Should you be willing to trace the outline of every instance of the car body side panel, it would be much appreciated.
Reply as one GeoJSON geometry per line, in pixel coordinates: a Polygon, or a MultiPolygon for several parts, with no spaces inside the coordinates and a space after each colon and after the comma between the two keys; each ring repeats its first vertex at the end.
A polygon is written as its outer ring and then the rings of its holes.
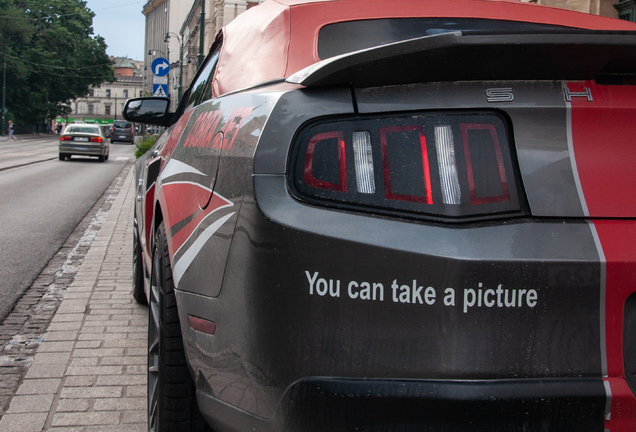
{"type": "Polygon", "coordinates": [[[225,263],[237,215],[241,205],[241,196],[238,192],[245,187],[243,183],[248,182],[253,168],[251,161],[264,124],[281,92],[266,94],[247,94],[211,100],[195,108],[181,139],[175,146],[172,157],[160,175],[160,185],[157,198],[161,206],[167,230],[168,243],[176,289],[214,297],[220,293],[225,263]],[[220,163],[226,153],[241,156],[234,158],[240,162],[231,167],[232,173],[223,178],[235,179],[233,183],[218,190],[216,183],[219,174],[225,174],[226,166],[220,163]]]}

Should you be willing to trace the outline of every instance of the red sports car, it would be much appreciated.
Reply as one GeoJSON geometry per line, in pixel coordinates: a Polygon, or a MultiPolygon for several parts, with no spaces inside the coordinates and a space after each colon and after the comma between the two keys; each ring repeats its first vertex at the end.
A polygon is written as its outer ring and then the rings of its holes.
{"type": "Polygon", "coordinates": [[[172,113],[166,98],[139,98],[128,101],[124,114],[128,121],[169,127],[136,165],[138,191],[135,210],[135,299],[150,304],[149,349],[149,429],[155,431],[441,431],[634,432],[636,425],[636,185],[632,171],[636,163],[636,23],[511,1],[465,0],[269,0],[243,14],[221,31],[188,91],[172,113]]]}

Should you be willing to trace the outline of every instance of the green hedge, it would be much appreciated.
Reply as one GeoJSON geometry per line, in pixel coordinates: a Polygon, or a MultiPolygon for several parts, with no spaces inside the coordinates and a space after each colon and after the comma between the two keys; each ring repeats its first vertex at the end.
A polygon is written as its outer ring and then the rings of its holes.
{"type": "Polygon", "coordinates": [[[155,142],[158,137],[157,135],[153,135],[142,138],[138,143],[135,144],[137,148],[135,152],[136,159],[140,157],[148,151],[153,146],[155,142]]]}

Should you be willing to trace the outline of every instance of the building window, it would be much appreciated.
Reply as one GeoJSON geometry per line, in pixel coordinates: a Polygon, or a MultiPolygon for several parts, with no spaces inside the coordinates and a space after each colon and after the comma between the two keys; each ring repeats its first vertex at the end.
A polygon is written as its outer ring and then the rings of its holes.
{"type": "Polygon", "coordinates": [[[94,97],[94,89],[90,89],[88,95],[90,97],[94,97]]]}
{"type": "Polygon", "coordinates": [[[614,5],[618,12],[620,19],[633,22],[636,20],[636,0],[625,0],[618,3],[614,5]]]}
{"type": "Polygon", "coordinates": [[[126,89],[124,90],[123,91],[123,96],[124,98],[128,98],[128,90],[126,89]]]}
{"type": "Polygon", "coordinates": [[[94,106],[93,104],[89,104],[88,107],[88,114],[91,114],[91,116],[94,112],[94,106]]]}
{"type": "Polygon", "coordinates": [[[105,105],[105,115],[107,116],[111,115],[111,106],[109,105],[105,105]]]}

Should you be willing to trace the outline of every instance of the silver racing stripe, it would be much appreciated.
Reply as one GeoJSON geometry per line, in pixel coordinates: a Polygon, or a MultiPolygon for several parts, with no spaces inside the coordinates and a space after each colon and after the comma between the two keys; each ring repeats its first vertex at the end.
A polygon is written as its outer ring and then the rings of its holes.
{"type": "Polygon", "coordinates": [[[604,379],[604,384],[606,395],[605,417],[606,422],[611,420],[611,414],[612,396],[611,387],[609,381],[605,380],[604,379]]]}
{"type": "Polygon", "coordinates": [[[224,216],[213,223],[207,228],[203,232],[183,254],[173,267],[173,274],[175,285],[178,287],[179,282],[182,277],[201,250],[205,244],[223,224],[233,216],[237,212],[233,212],[224,216]]]}
{"type": "MultiPolygon", "coordinates": [[[[581,205],[585,217],[589,216],[589,212],[588,209],[580,181],[575,155],[573,148],[572,125],[572,107],[571,102],[565,101],[566,109],[567,137],[567,141],[573,175],[581,205]]],[[[563,81],[562,84],[564,95],[567,90],[567,82],[563,81]]]]}
{"type": "MultiPolygon", "coordinates": [[[[599,258],[600,268],[600,283],[599,306],[600,349],[601,359],[601,372],[603,377],[607,379],[608,373],[606,339],[606,315],[605,311],[606,307],[606,260],[598,233],[593,222],[588,222],[592,236],[593,236],[599,258]]],[[[605,412],[607,421],[610,420],[611,413],[612,395],[609,381],[604,380],[604,384],[606,395],[606,403],[605,412]]]]}

